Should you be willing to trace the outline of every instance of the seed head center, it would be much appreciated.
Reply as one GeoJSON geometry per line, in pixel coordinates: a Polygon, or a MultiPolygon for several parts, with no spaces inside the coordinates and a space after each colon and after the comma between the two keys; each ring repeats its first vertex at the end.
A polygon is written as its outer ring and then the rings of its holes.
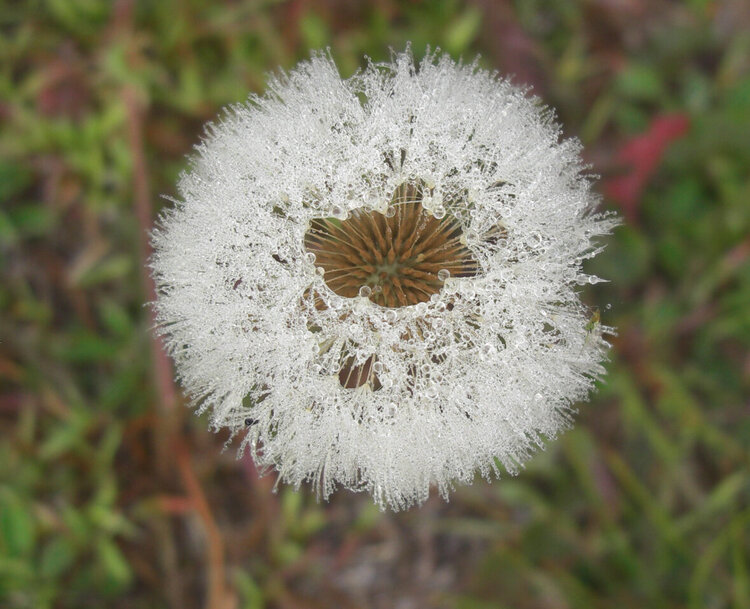
{"type": "Polygon", "coordinates": [[[457,219],[449,215],[442,215],[439,219],[424,209],[421,203],[422,189],[419,184],[404,184],[397,189],[386,213],[362,209],[356,210],[343,220],[328,218],[314,219],[305,236],[305,248],[316,256],[315,264],[324,270],[324,279],[329,288],[340,296],[352,298],[362,296],[381,306],[394,308],[408,306],[427,301],[442,289],[447,277],[473,277],[478,271],[477,261],[462,240],[463,231],[457,219]]]}

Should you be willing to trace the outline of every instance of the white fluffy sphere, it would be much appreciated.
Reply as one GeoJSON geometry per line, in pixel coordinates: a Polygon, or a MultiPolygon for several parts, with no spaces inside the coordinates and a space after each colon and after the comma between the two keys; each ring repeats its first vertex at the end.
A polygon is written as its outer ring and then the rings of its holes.
{"type": "Polygon", "coordinates": [[[430,54],[417,65],[408,51],[342,80],[330,56],[320,54],[269,81],[269,93],[229,110],[219,124],[210,124],[190,168],[179,180],[180,201],[164,214],[154,234],[152,268],[158,291],[156,310],[160,328],[186,391],[201,409],[211,409],[213,426],[245,434],[245,445],[258,465],[277,469],[282,480],[298,486],[307,480],[326,498],[337,486],[369,491],[380,506],[400,509],[425,500],[433,483],[445,497],[455,482],[517,469],[539,445],[569,423],[574,402],[587,398],[608,348],[599,326],[579,301],[578,286],[598,280],[581,272],[582,261],[600,251],[595,238],[610,231],[616,220],[594,212],[596,201],[580,160],[578,141],[563,140],[550,112],[522,90],[474,65],[457,64],[445,55],[430,54]]]}

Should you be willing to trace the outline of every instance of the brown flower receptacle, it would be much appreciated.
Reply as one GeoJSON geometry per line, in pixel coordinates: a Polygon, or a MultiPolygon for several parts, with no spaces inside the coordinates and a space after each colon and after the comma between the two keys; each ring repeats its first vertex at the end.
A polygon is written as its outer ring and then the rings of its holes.
{"type": "Polygon", "coordinates": [[[478,273],[478,263],[462,239],[463,231],[457,219],[447,214],[439,218],[422,206],[423,188],[420,184],[403,184],[396,191],[386,212],[359,209],[343,220],[324,218],[313,220],[304,241],[307,250],[316,256],[316,265],[324,270],[324,279],[329,288],[340,296],[351,298],[364,295],[377,305],[393,308],[413,305],[428,301],[433,294],[439,293],[447,277],[472,277],[478,273]]]}

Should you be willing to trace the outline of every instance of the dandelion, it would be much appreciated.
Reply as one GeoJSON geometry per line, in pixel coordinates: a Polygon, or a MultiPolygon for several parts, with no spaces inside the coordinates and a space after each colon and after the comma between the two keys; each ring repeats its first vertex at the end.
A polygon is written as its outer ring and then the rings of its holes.
{"type": "Polygon", "coordinates": [[[260,467],[277,469],[280,479],[297,487],[308,481],[326,498],[338,487],[369,491],[379,506],[400,509],[425,501],[433,484],[445,498],[456,484],[516,471],[544,441],[570,424],[575,403],[586,398],[601,375],[607,344],[579,298],[578,286],[599,280],[582,272],[581,263],[602,249],[595,239],[609,232],[616,220],[598,212],[576,141],[562,140],[552,114],[524,91],[493,74],[433,52],[416,64],[408,50],[342,81],[331,58],[323,53],[270,80],[267,94],[230,109],[219,124],[210,124],[189,170],[179,178],[180,200],[163,215],[153,237],[158,322],[184,387],[200,410],[211,410],[211,425],[244,435],[243,444],[260,467]]]}

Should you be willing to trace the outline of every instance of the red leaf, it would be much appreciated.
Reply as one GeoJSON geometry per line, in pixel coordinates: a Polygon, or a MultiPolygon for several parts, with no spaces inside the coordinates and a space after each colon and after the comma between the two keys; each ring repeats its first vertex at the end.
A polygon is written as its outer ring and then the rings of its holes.
{"type": "Polygon", "coordinates": [[[689,126],[689,118],[683,114],[662,115],[653,119],[646,132],[632,138],[623,145],[616,157],[617,162],[629,168],[624,174],[607,180],[604,185],[604,192],[620,205],[628,221],[636,221],[642,193],[648,181],[657,169],[669,144],[687,133],[689,126]]]}

